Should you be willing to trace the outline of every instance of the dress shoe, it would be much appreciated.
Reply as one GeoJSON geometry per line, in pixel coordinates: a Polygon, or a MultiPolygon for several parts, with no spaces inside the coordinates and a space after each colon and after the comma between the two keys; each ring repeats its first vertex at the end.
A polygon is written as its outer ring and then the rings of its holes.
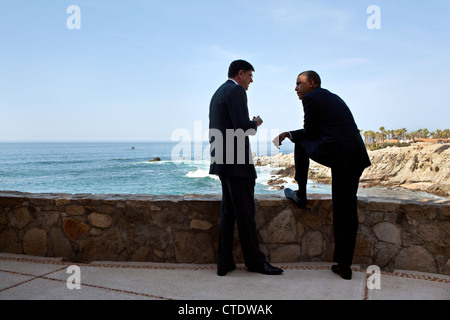
{"type": "Polygon", "coordinates": [[[350,267],[350,266],[338,264],[332,266],[331,269],[333,272],[339,275],[344,279],[347,280],[351,280],[352,278],[352,271],[350,267]]]}
{"type": "Polygon", "coordinates": [[[283,271],[283,270],[279,268],[273,266],[266,262],[264,262],[264,263],[261,267],[257,268],[248,268],[247,270],[250,272],[255,272],[267,275],[278,275],[284,272],[283,271]]]}
{"type": "Polygon", "coordinates": [[[233,264],[227,267],[218,267],[217,271],[217,275],[220,276],[225,276],[227,273],[232,271],[236,269],[236,264],[233,263],[233,264]]]}
{"type": "Polygon", "coordinates": [[[289,188],[285,188],[287,189],[284,189],[285,196],[296,204],[299,208],[304,209],[305,209],[307,205],[307,201],[306,196],[300,197],[298,196],[297,192],[289,188]]]}

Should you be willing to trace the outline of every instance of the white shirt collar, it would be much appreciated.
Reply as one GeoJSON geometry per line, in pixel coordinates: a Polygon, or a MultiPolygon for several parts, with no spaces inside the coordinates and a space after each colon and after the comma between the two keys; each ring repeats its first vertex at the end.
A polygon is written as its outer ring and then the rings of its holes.
{"type": "Polygon", "coordinates": [[[237,85],[239,84],[233,79],[229,78],[228,80],[234,81],[233,82],[237,85]]]}

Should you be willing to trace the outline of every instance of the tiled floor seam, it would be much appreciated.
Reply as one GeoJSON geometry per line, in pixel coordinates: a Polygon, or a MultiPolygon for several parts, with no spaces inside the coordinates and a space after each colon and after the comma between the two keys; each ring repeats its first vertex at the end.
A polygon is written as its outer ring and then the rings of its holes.
{"type": "Polygon", "coordinates": [[[17,272],[13,271],[5,270],[0,269],[0,272],[10,273],[13,274],[17,274],[19,275],[32,277],[32,278],[15,284],[11,286],[6,288],[0,289],[0,292],[3,292],[10,289],[14,288],[32,281],[37,279],[46,278],[46,276],[52,274],[52,273],[61,271],[65,269],[65,267],[63,268],[57,269],[42,275],[26,274],[28,273],[17,272]]]}
{"type": "MultiPolygon", "coordinates": [[[[92,284],[84,283],[79,285],[94,288],[111,291],[129,294],[134,295],[142,296],[160,300],[174,300],[176,299],[150,294],[137,292],[121,289],[110,288],[92,284]]],[[[65,282],[67,281],[59,279],[48,277],[42,277],[43,279],[61,282],[65,282]]]]}
{"type": "MultiPolygon", "coordinates": [[[[38,276],[36,275],[0,269],[0,272],[10,273],[13,274],[25,276],[32,277],[32,278],[15,284],[6,288],[0,289],[0,293],[14,288],[30,282],[37,279],[41,279],[54,281],[66,283],[66,281],[60,279],[49,277],[50,274],[61,271],[67,268],[64,267],[57,270],[52,271],[43,275],[38,276]]],[[[166,297],[149,294],[136,292],[127,290],[110,288],[91,284],[83,283],[82,286],[117,292],[147,297],[160,300],[174,300],[176,299],[166,297]]]]}
{"type": "Polygon", "coordinates": [[[369,291],[367,283],[368,283],[369,275],[366,271],[366,273],[364,279],[364,284],[363,282],[364,288],[363,300],[369,300],[369,291]]]}

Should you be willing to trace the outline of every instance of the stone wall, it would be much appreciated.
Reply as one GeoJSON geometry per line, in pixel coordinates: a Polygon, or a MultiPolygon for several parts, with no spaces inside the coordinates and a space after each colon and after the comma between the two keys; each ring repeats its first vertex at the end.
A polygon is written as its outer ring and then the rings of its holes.
{"type": "MultiPolygon", "coordinates": [[[[15,192],[0,192],[0,251],[38,256],[62,257],[72,262],[109,261],[142,261],[188,263],[215,263],[218,244],[220,196],[212,195],[161,196],[151,195],[31,194],[15,192]]],[[[389,200],[377,198],[360,198],[358,214],[360,223],[354,263],[362,266],[377,265],[386,271],[401,269],[450,274],[450,201],[423,201],[389,200]]],[[[310,199],[306,210],[300,210],[282,196],[256,196],[256,222],[261,249],[271,262],[322,261],[332,261],[333,249],[332,202],[329,196],[315,196],[310,199]]],[[[235,245],[236,262],[242,262],[242,255],[237,239],[235,245]]]]}

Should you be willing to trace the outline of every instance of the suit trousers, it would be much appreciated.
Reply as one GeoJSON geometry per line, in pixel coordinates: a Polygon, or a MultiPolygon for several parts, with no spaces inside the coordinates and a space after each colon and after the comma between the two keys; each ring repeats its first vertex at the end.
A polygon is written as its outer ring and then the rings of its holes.
{"type": "MultiPolygon", "coordinates": [[[[333,225],[335,246],[334,251],[334,261],[340,264],[351,265],[355,247],[358,227],[357,204],[357,193],[359,184],[359,180],[363,170],[357,169],[346,169],[332,168],[332,195],[333,217],[333,225]]],[[[299,186],[299,195],[306,195],[306,188],[310,161],[308,156],[301,143],[296,143],[294,155],[295,163],[295,178],[299,186]]]]}
{"type": "Polygon", "coordinates": [[[297,182],[299,187],[298,192],[298,196],[306,198],[306,190],[310,160],[306,152],[303,147],[300,143],[295,143],[294,150],[295,173],[295,177],[294,177],[297,182]]]}
{"type": "Polygon", "coordinates": [[[334,238],[335,242],[334,255],[334,261],[340,264],[347,265],[351,265],[353,260],[353,256],[355,248],[358,228],[357,201],[357,193],[359,184],[359,180],[363,170],[347,170],[332,168],[332,196],[333,216],[334,238]]]}
{"type": "Polygon", "coordinates": [[[255,218],[255,209],[254,194],[255,178],[249,178],[220,175],[220,179],[222,184],[222,198],[220,216],[220,229],[218,255],[218,266],[227,267],[233,264],[233,254],[234,232],[235,224],[237,225],[239,237],[245,263],[248,268],[257,268],[263,265],[265,258],[264,254],[260,252],[258,245],[257,238],[255,218]]]}

